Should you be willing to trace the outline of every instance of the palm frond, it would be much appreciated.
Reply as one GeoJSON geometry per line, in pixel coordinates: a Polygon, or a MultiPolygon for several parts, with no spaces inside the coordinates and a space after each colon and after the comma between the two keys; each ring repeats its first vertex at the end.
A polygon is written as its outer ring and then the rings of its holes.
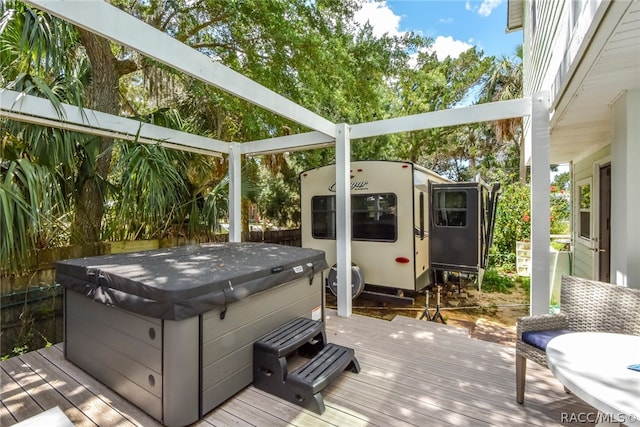
{"type": "Polygon", "coordinates": [[[20,159],[13,161],[4,161],[0,167],[0,211],[2,219],[0,221],[0,269],[6,271],[13,272],[27,263],[28,254],[39,247],[39,242],[43,241],[43,236],[55,236],[65,232],[64,227],[58,219],[67,211],[66,202],[56,177],[50,173],[48,168],[33,163],[26,159],[20,159]]]}
{"type": "Polygon", "coordinates": [[[173,150],[169,150],[159,145],[133,144],[123,142],[119,144],[118,159],[114,169],[114,176],[121,176],[120,181],[117,185],[117,191],[114,195],[114,206],[116,221],[122,224],[123,228],[115,233],[123,237],[141,228],[149,235],[153,235],[171,218],[178,214],[176,207],[181,206],[187,192],[187,188],[178,166],[181,162],[180,157],[184,154],[173,150]]]}

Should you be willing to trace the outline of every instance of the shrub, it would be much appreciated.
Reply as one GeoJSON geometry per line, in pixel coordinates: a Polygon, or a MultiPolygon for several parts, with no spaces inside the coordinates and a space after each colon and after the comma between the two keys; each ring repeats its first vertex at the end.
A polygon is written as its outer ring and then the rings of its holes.
{"type": "Polygon", "coordinates": [[[515,282],[507,276],[499,274],[495,269],[487,269],[484,274],[482,284],[482,289],[487,292],[511,293],[515,286],[515,282]]]}
{"type": "Polygon", "coordinates": [[[498,266],[507,264],[515,265],[516,261],[515,249],[516,241],[526,240],[530,238],[530,190],[529,186],[513,183],[505,186],[499,199],[494,230],[493,243],[490,254],[490,264],[498,266]]]}
{"type": "MultiPolygon", "coordinates": [[[[516,266],[516,242],[530,240],[531,228],[530,186],[517,183],[512,183],[505,186],[499,199],[495,224],[493,242],[490,252],[489,264],[504,269],[516,266]]],[[[550,234],[569,234],[569,203],[566,191],[552,186],[550,204],[550,234]]]]}

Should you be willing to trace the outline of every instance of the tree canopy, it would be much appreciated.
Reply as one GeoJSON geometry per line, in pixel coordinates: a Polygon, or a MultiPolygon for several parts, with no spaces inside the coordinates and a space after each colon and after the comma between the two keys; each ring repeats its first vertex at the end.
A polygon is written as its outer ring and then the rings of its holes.
{"type": "MultiPolygon", "coordinates": [[[[137,1],[111,0],[112,4],[259,83],[334,122],[358,123],[450,108],[479,99],[490,102],[507,85],[495,83],[512,69],[500,69],[500,62],[473,47],[456,58],[438,59],[432,51],[433,39],[416,34],[375,37],[370,25],[356,26],[353,15],[361,3],[347,0],[209,0],[137,1]]],[[[25,124],[2,119],[0,173],[1,248],[2,269],[15,269],[29,250],[64,242],[81,243],[113,238],[152,238],[179,235],[193,236],[214,231],[218,220],[226,215],[227,164],[222,159],[25,124]]],[[[55,105],[63,102],[229,141],[242,142],[298,133],[307,129],[95,35],[14,0],[6,0],[0,7],[0,82],[3,87],[47,98],[55,105]]],[[[459,180],[466,180],[480,173],[487,180],[504,179],[517,163],[518,149],[507,149],[491,123],[397,134],[352,141],[352,159],[407,159],[459,180]]],[[[297,176],[300,171],[334,162],[334,149],[323,149],[243,159],[243,198],[276,225],[296,225],[297,176]]]]}

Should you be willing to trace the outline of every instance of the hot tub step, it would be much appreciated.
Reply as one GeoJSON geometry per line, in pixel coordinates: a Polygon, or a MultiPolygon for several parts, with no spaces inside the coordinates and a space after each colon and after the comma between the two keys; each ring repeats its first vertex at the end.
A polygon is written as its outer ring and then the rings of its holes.
{"type": "Polygon", "coordinates": [[[294,402],[302,406],[319,414],[323,413],[325,408],[322,396],[320,392],[340,376],[342,372],[348,369],[355,373],[359,372],[360,368],[353,349],[333,344],[327,344],[315,357],[299,368],[289,374],[286,381],[288,388],[293,392],[294,402]]]}
{"type": "Polygon", "coordinates": [[[321,348],[326,342],[324,326],[323,322],[305,318],[296,318],[264,336],[254,344],[254,351],[258,351],[279,357],[287,356],[312,340],[318,343],[317,347],[321,348]]]}
{"type": "Polygon", "coordinates": [[[324,402],[320,392],[333,381],[347,368],[356,373],[361,370],[352,349],[333,344],[326,344],[324,323],[305,318],[296,318],[264,336],[254,343],[253,360],[253,385],[257,388],[284,399],[320,414],[324,411],[324,402]],[[289,373],[287,357],[292,355],[296,351],[301,355],[310,355],[311,359],[293,371],[289,373]]]}

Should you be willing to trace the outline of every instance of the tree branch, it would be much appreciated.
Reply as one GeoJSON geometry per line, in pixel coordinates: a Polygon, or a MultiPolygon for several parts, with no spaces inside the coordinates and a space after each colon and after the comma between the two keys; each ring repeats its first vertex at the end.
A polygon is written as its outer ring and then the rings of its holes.
{"type": "Polygon", "coordinates": [[[119,76],[121,77],[128,74],[132,73],[136,71],[140,68],[136,62],[132,60],[129,59],[125,60],[118,60],[116,64],[117,71],[119,76]]]}

